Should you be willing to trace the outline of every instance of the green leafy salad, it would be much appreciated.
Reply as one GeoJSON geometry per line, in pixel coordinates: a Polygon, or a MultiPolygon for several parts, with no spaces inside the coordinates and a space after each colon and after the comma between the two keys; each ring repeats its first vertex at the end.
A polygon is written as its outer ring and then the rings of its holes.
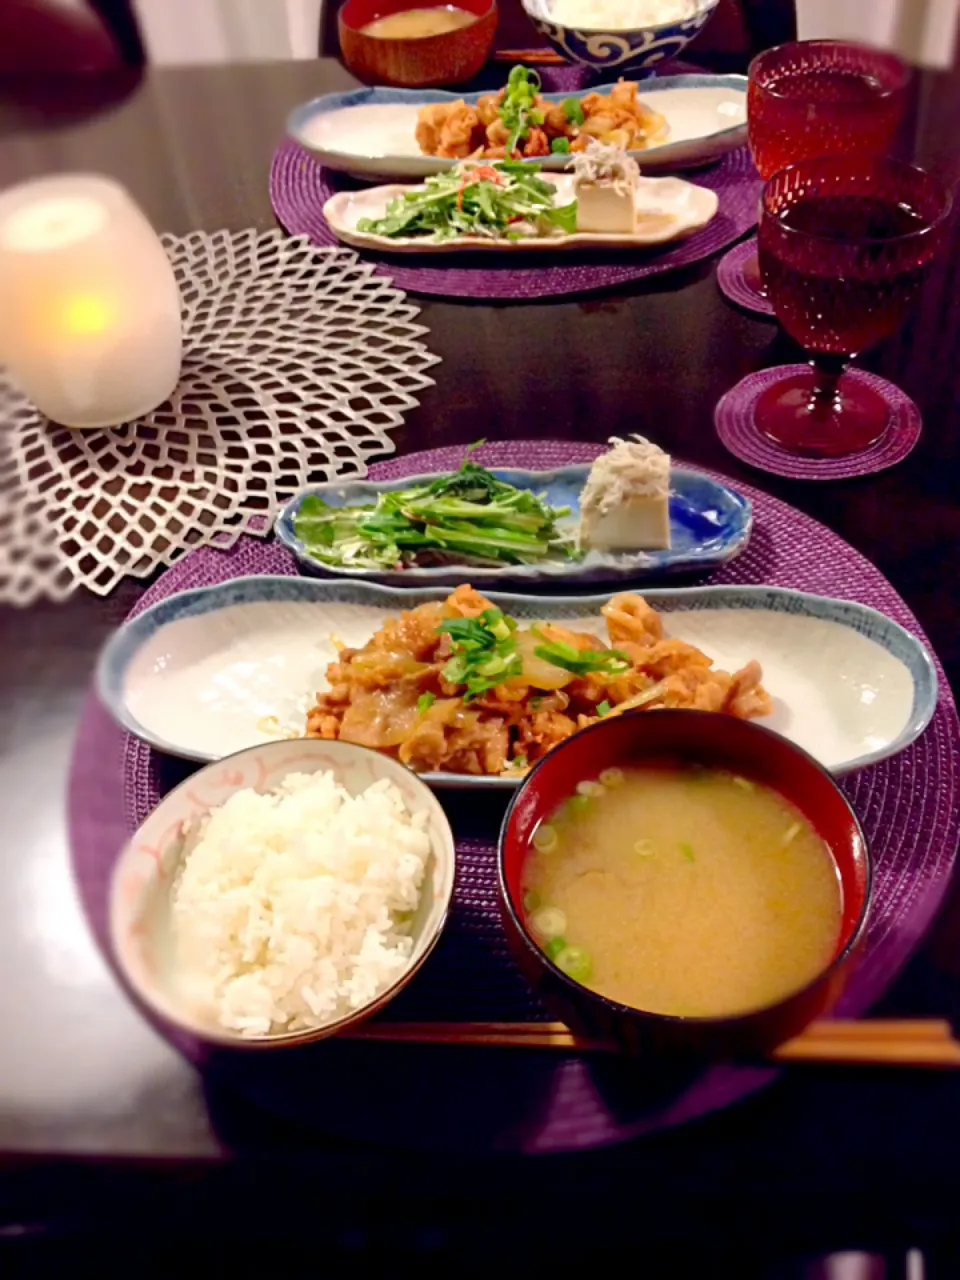
{"type": "Polygon", "coordinates": [[[487,163],[468,161],[456,168],[427,178],[423,186],[410,189],[390,201],[382,219],[360,218],[356,230],[392,238],[421,236],[441,241],[463,236],[520,239],[548,234],[557,229],[570,234],[576,231],[576,200],[561,206],[556,205],[557,188],[539,176],[538,165],[506,160],[487,163]]]}
{"type": "Polygon", "coordinates": [[[316,495],[305,496],[294,518],[294,529],[309,556],[326,565],[363,569],[396,569],[417,564],[451,562],[495,565],[536,563],[549,558],[576,559],[579,555],[575,528],[558,528],[558,522],[571,513],[568,507],[552,508],[542,495],[514,487],[468,459],[454,473],[404,489],[381,493],[374,504],[333,507],[316,495]]]}

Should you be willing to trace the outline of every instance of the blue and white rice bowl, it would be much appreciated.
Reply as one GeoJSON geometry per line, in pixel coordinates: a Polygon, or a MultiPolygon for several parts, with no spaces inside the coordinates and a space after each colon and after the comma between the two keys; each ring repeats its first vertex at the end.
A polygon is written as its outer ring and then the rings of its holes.
{"type": "Polygon", "coordinates": [[[704,26],[716,7],[718,0],[696,0],[696,12],[692,17],[656,26],[629,30],[575,29],[558,22],[552,17],[553,0],[522,0],[523,9],[537,30],[544,35],[559,53],[569,60],[594,68],[619,73],[653,70],[657,64],[677,57],[704,26]]]}

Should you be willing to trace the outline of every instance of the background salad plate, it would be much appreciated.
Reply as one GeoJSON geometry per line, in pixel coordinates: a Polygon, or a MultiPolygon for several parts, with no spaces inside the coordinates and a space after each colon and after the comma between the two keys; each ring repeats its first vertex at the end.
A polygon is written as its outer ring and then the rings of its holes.
{"type": "MultiPolygon", "coordinates": [[[[667,243],[692,233],[706,225],[717,212],[718,197],[715,191],[675,178],[638,179],[638,222],[634,234],[578,232],[512,239],[463,235],[438,241],[426,236],[390,237],[358,229],[357,224],[363,218],[382,219],[391,200],[416,187],[391,185],[339,192],[327,200],[323,209],[324,217],[338,239],[351,246],[387,252],[414,253],[449,253],[468,249],[505,252],[540,250],[639,248],[667,243]]],[[[557,187],[556,206],[563,206],[575,199],[573,174],[545,174],[543,178],[557,187]]]]}

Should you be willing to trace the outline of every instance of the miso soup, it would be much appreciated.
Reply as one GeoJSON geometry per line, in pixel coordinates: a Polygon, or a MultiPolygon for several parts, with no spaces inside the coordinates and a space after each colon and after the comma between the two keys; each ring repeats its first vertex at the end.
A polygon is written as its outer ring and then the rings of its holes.
{"type": "Polygon", "coordinates": [[[839,942],[842,914],[841,882],[830,851],[808,820],[775,790],[722,770],[665,762],[605,771],[598,780],[586,780],[536,831],[523,867],[523,908],[529,930],[560,969],[600,994],[641,1010],[670,1015],[711,1017],[742,1013],[774,1003],[816,978],[832,960],[839,942]]]}
{"type": "Polygon", "coordinates": [[[447,33],[470,24],[477,20],[477,15],[453,5],[430,8],[413,8],[375,19],[361,28],[363,34],[377,38],[392,39],[418,39],[447,33]]]}

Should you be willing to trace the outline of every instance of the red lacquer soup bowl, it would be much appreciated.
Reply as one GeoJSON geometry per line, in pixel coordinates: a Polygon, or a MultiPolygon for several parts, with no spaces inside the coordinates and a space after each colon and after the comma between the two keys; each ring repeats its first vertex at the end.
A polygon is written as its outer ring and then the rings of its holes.
{"type": "Polygon", "coordinates": [[[502,919],[511,948],[521,969],[547,1007],[580,1035],[614,1041],[628,1053],[687,1052],[716,1059],[761,1054],[801,1031],[808,1022],[827,1011],[840,994],[865,931],[871,892],[871,866],[865,839],[856,816],[832,777],[807,753],[783,737],[754,723],[719,714],[690,711],[653,711],[612,717],[576,734],[551,751],[529,774],[507,810],[499,840],[498,873],[502,919]],[[603,770],[666,759],[724,769],[776,790],[805,816],[825,843],[838,872],[842,897],[841,926],[833,957],[813,981],[772,1004],[745,1013],[718,1017],[684,1017],[653,1013],[616,1002],[580,984],[556,966],[527,930],[522,905],[521,873],[535,829],[585,780],[596,780],[603,770]]]}
{"type": "Polygon", "coordinates": [[[494,39],[498,18],[496,0],[452,0],[456,7],[475,15],[475,20],[469,24],[441,34],[410,39],[386,38],[365,34],[363,28],[375,20],[412,9],[447,8],[451,0],[347,0],[339,12],[338,23],[340,45],[344,62],[353,73],[366,82],[412,87],[426,87],[460,83],[474,78],[486,61],[494,39]]]}

